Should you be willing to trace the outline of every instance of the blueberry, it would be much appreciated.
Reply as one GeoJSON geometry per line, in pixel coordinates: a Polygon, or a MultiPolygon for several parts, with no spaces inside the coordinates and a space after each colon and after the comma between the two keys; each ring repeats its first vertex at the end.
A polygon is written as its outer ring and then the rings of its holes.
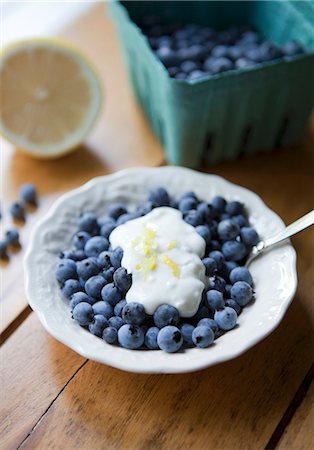
{"type": "Polygon", "coordinates": [[[172,40],[169,36],[165,35],[163,36],[159,36],[161,37],[155,38],[157,39],[158,47],[171,47],[172,45],[172,40]]]}
{"type": "Polygon", "coordinates": [[[97,260],[98,267],[101,269],[107,270],[108,269],[111,267],[111,256],[112,252],[108,251],[103,251],[98,255],[97,260]]]}
{"type": "Polygon", "coordinates": [[[226,283],[226,282],[222,277],[215,275],[214,276],[209,278],[208,281],[208,287],[210,290],[214,290],[212,289],[219,291],[223,293],[225,289],[226,283]]]}
{"type": "Polygon", "coordinates": [[[144,334],[141,328],[136,325],[126,324],[119,328],[118,333],[118,341],[121,346],[125,348],[132,349],[136,349],[142,346],[144,342],[144,334]]]}
{"type": "Polygon", "coordinates": [[[165,327],[167,325],[178,325],[180,318],[180,317],[179,313],[177,309],[171,305],[167,304],[161,304],[155,311],[153,315],[153,319],[156,326],[159,328],[165,327]]]}
{"type": "Polygon", "coordinates": [[[110,256],[111,264],[115,269],[119,268],[121,266],[121,262],[123,255],[123,251],[121,247],[117,247],[117,248],[113,250],[110,256]]]}
{"type": "Polygon", "coordinates": [[[96,298],[100,298],[102,294],[102,290],[106,284],[106,281],[103,276],[99,275],[96,275],[91,277],[86,281],[85,286],[86,293],[90,296],[96,298]]]}
{"type": "Polygon", "coordinates": [[[109,267],[111,268],[105,269],[103,270],[102,274],[104,278],[107,282],[108,283],[112,283],[113,281],[113,276],[115,271],[114,267],[109,267]]]}
{"type": "Polygon", "coordinates": [[[232,217],[232,221],[237,224],[240,228],[247,226],[248,224],[247,218],[244,215],[240,214],[232,217]]]}
{"type": "Polygon", "coordinates": [[[185,192],[181,195],[181,196],[179,200],[179,202],[184,199],[187,198],[191,198],[195,200],[196,202],[197,203],[198,203],[198,199],[196,195],[193,191],[187,191],[185,192]]]}
{"type": "Polygon", "coordinates": [[[206,257],[208,258],[204,258],[202,261],[205,266],[205,272],[207,276],[213,276],[217,269],[217,264],[216,260],[210,257],[206,257]]]}
{"type": "Polygon", "coordinates": [[[113,316],[113,307],[108,303],[104,301],[98,301],[92,305],[94,314],[97,315],[102,315],[107,319],[108,319],[113,316]]]}
{"type": "Polygon", "coordinates": [[[83,250],[67,250],[60,253],[60,258],[65,259],[70,259],[74,261],[80,261],[86,258],[86,256],[83,250]]]}
{"type": "Polygon", "coordinates": [[[196,209],[202,216],[203,221],[206,222],[210,220],[211,216],[211,212],[210,208],[207,203],[203,202],[202,202],[198,204],[196,209]]]}
{"type": "Polygon", "coordinates": [[[248,30],[249,31],[245,31],[241,36],[241,40],[242,42],[251,43],[258,43],[260,40],[259,34],[258,33],[254,31],[248,30]]]}
{"type": "Polygon", "coordinates": [[[92,302],[90,297],[84,292],[78,291],[79,292],[75,292],[72,296],[70,303],[71,310],[73,310],[76,305],[82,302],[89,303],[91,304],[92,302]]]}
{"type": "Polygon", "coordinates": [[[185,80],[188,78],[188,74],[187,76],[186,74],[182,72],[178,72],[175,76],[174,78],[178,80],[185,80]]]}
{"type": "Polygon", "coordinates": [[[237,201],[232,201],[227,204],[225,209],[227,213],[231,215],[232,216],[245,214],[244,205],[241,203],[237,201]]]}
{"type": "Polygon", "coordinates": [[[157,188],[151,190],[148,195],[148,200],[155,203],[159,206],[169,206],[170,200],[169,194],[168,193],[165,189],[161,187],[157,187],[157,188]]]}
{"type": "Polygon", "coordinates": [[[78,276],[83,280],[86,280],[93,276],[98,274],[99,272],[99,268],[97,264],[91,259],[93,258],[88,258],[83,260],[76,263],[76,268],[78,276]]]}
{"type": "Polygon", "coordinates": [[[78,231],[73,237],[72,242],[75,248],[76,247],[78,249],[83,250],[87,241],[91,238],[91,235],[88,233],[84,231],[78,231]]]}
{"type": "Polygon", "coordinates": [[[139,206],[137,209],[138,214],[141,216],[143,216],[147,214],[153,210],[154,208],[158,207],[157,203],[150,201],[148,201],[140,205],[139,206]]]}
{"type": "Polygon", "coordinates": [[[131,303],[126,303],[122,310],[122,318],[126,323],[136,325],[140,325],[144,323],[145,319],[145,310],[143,305],[139,303],[135,302],[129,302],[131,303]]]}
{"type": "Polygon", "coordinates": [[[210,57],[205,61],[204,66],[205,70],[212,74],[216,74],[220,73],[224,71],[227,71],[233,68],[233,64],[231,60],[225,57],[221,57],[213,58],[215,57],[210,57]]]}
{"type": "Polygon", "coordinates": [[[231,299],[227,299],[224,306],[229,307],[235,310],[238,316],[241,313],[242,309],[241,307],[235,300],[231,299]]]}
{"type": "Polygon", "coordinates": [[[182,213],[186,213],[190,211],[191,210],[196,209],[198,203],[196,199],[192,197],[183,197],[179,202],[179,209],[182,213]]]}
{"type": "Polygon", "coordinates": [[[106,223],[102,225],[100,229],[100,235],[108,239],[112,231],[115,229],[116,225],[115,223],[106,223]]]}
{"type": "Polygon", "coordinates": [[[109,240],[102,236],[95,236],[91,238],[86,242],[84,250],[86,255],[89,256],[97,256],[102,252],[108,250],[109,246],[109,240]]]}
{"type": "Polygon", "coordinates": [[[12,229],[7,231],[5,236],[5,240],[7,244],[7,245],[18,246],[20,245],[19,240],[19,232],[17,229],[13,228],[12,229]]]}
{"type": "Polygon", "coordinates": [[[222,310],[216,311],[215,316],[214,314],[214,319],[217,323],[220,329],[226,331],[231,330],[236,324],[237,318],[237,314],[236,312],[233,308],[227,307],[222,310]]]}
{"type": "Polygon", "coordinates": [[[203,220],[202,216],[200,212],[196,210],[191,210],[185,215],[184,220],[186,222],[191,225],[195,227],[203,224],[203,220]]]}
{"type": "Polygon", "coordinates": [[[117,331],[123,324],[124,326],[125,322],[121,317],[117,316],[111,316],[108,322],[110,327],[112,327],[116,329],[117,331]]]}
{"type": "Polygon", "coordinates": [[[236,62],[239,59],[243,56],[243,47],[238,45],[236,45],[228,47],[228,51],[227,56],[232,60],[236,62]]]}
{"type": "Polygon", "coordinates": [[[201,325],[196,327],[193,331],[192,336],[192,340],[195,345],[196,346],[200,348],[205,348],[212,344],[214,340],[214,333],[212,329],[206,326],[201,325]]]}
{"type": "Polygon", "coordinates": [[[255,64],[253,61],[246,57],[241,57],[235,61],[235,65],[236,69],[243,69],[248,68],[256,65],[255,64]]]}
{"type": "Polygon", "coordinates": [[[229,57],[229,47],[225,45],[217,45],[212,49],[211,56],[214,57],[229,57]]]}
{"type": "Polygon", "coordinates": [[[192,340],[192,334],[195,328],[194,326],[188,323],[182,323],[184,324],[180,325],[180,330],[183,338],[183,342],[187,344],[188,345],[192,345],[193,341],[192,340]]]}
{"type": "MultiPolygon", "coordinates": [[[[232,217],[230,215],[226,213],[222,213],[220,216],[219,220],[221,221],[228,220],[232,217]]],[[[217,227],[218,229],[218,226],[217,227]]]]}
{"type": "Polygon", "coordinates": [[[244,281],[248,283],[251,287],[253,284],[253,280],[251,275],[248,269],[244,267],[235,267],[230,273],[229,278],[231,283],[234,284],[238,281],[244,281]]]}
{"type": "Polygon", "coordinates": [[[199,69],[199,64],[194,61],[185,61],[181,63],[180,68],[183,72],[188,73],[188,74],[193,71],[199,69]]]}
{"type": "Polygon", "coordinates": [[[283,56],[283,53],[279,47],[278,47],[274,44],[268,41],[263,41],[259,47],[259,62],[263,62],[273,60],[279,58],[283,56]]]}
{"type": "Polygon", "coordinates": [[[147,348],[152,349],[158,349],[157,337],[159,332],[159,329],[156,327],[150,327],[146,332],[144,340],[144,344],[145,344],[147,348]]]}
{"type": "Polygon", "coordinates": [[[236,267],[238,267],[238,264],[234,261],[225,261],[223,264],[222,269],[221,267],[220,273],[223,277],[223,278],[227,279],[228,278],[231,271],[236,267]]]}
{"type": "Polygon", "coordinates": [[[250,227],[243,227],[241,230],[241,234],[240,232],[242,242],[246,245],[250,246],[254,246],[255,245],[259,242],[259,238],[258,234],[254,228],[250,227]]]}
{"type": "Polygon", "coordinates": [[[195,229],[200,236],[205,240],[206,245],[210,243],[211,237],[211,233],[209,228],[208,225],[200,225],[195,228],[195,229]]]}
{"type": "Polygon", "coordinates": [[[20,203],[18,202],[14,202],[10,207],[10,212],[13,218],[17,220],[21,220],[24,221],[25,219],[25,211],[24,206],[20,203]]]}
{"type": "Polygon", "coordinates": [[[94,318],[94,313],[92,307],[89,303],[82,302],[78,304],[77,304],[73,310],[73,318],[82,326],[86,326],[90,324],[93,320],[94,318]]]}
{"type": "Polygon", "coordinates": [[[159,347],[163,350],[170,353],[178,351],[182,346],[183,342],[183,338],[181,333],[179,329],[175,326],[167,325],[160,330],[157,337],[157,342],[159,347]]]}
{"type": "Polygon", "coordinates": [[[139,217],[138,213],[134,212],[130,213],[126,213],[121,215],[117,220],[117,224],[118,226],[123,224],[129,221],[139,217]]]}
{"type": "Polygon", "coordinates": [[[217,265],[217,269],[220,270],[221,270],[222,267],[225,260],[223,253],[217,250],[216,250],[209,252],[209,257],[215,260],[217,265]]]}
{"type": "Polygon", "coordinates": [[[37,194],[35,186],[33,184],[27,183],[28,184],[23,184],[20,189],[20,197],[24,202],[37,205],[37,194]]]}
{"type": "Polygon", "coordinates": [[[102,337],[103,331],[108,325],[108,321],[107,320],[104,316],[100,315],[95,315],[94,318],[93,322],[91,322],[88,326],[89,331],[96,336],[101,337],[102,337]]]}
{"type": "Polygon", "coordinates": [[[227,260],[238,261],[242,260],[246,254],[246,248],[243,243],[234,240],[230,240],[225,242],[222,247],[222,252],[227,260]]]}
{"type": "Polygon", "coordinates": [[[215,337],[217,334],[219,329],[217,324],[215,320],[208,318],[203,318],[198,322],[197,326],[205,326],[211,328],[215,337]]]}
{"type": "Polygon", "coordinates": [[[123,295],[129,290],[132,284],[132,275],[127,273],[126,269],[122,267],[119,267],[115,272],[113,276],[113,281],[115,285],[123,295]]]}
{"type": "Polygon", "coordinates": [[[155,53],[161,61],[166,67],[174,66],[178,64],[179,60],[177,52],[176,52],[172,49],[166,46],[165,46],[158,48],[155,53]]]}
{"type": "Polygon", "coordinates": [[[5,240],[1,240],[0,243],[0,259],[4,259],[7,258],[7,242],[5,240]]]}
{"type": "Polygon", "coordinates": [[[114,313],[116,316],[120,316],[120,317],[122,316],[122,312],[123,308],[126,304],[127,303],[126,300],[122,299],[124,300],[120,300],[114,307],[114,313]]]}
{"type": "Polygon", "coordinates": [[[227,204],[226,200],[222,197],[221,196],[217,196],[212,199],[212,206],[217,212],[221,214],[222,213],[225,211],[226,204],[227,204]]]}
{"type": "Polygon", "coordinates": [[[112,327],[108,327],[103,330],[103,334],[102,337],[105,342],[109,344],[116,344],[118,341],[118,333],[116,329],[112,327]]]}
{"type": "Polygon", "coordinates": [[[87,213],[82,213],[78,220],[78,229],[81,231],[85,231],[92,235],[98,234],[99,230],[99,226],[97,220],[97,218],[95,214],[91,212],[85,212],[87,213]]]}
{"type": "Polygon", "coordinates": [[[105,225],[107,225],[116,226],[116,222],[114,218],[110,217],[107,215],[105,215],[98,219],[98,224],[100,229],[105,225]]]}
{"type": "Polygon", "coordinates": [[[304,53],[303,49],[302,48],[297,42],[293,41],[292,41],[282,46],[282,50],[284,55],[289,57],[304,53]]]}
{"type": "Polygon", "coordinates": [[[243,281],[238,281],[232,286],[231,291],[231,296],[233,300],[234,300],[242,307],[246,305],[252,300],[253,296],[253,291],[251,287],[247,282],[243,281]]]}
{"type": "Polygon", "coordinates": [[[224,305],[223,293],[217,290],[216,290],[212,289],[214,290],[209,290],[206,295],[207,297],[207,303],[210,310],[213,311],[220,309],[221,309],[225,306],[224,305]]]}
{"type": "Polygon", "coordinates": [[[123,214],[127,213],[128,212],[125,206],[125,204],[118,202],[111,204],[108,210],[108,215],[112,218],[116,220],[123,214]]]}
{"type": "Polygon", "coordinates": [[[234,239],[238,234],[239,234],[240,230],[239,226],[231,220],[226,219],[228,220],[222,220],[218,225],[218,234],[220,239],[225,241],[234,239]]]}
{"type": "Polygon", "coordinates": [[[207,73],[201,70],[193,70],[188,76],[188,80],[195,80],[200,79],[206,76],[207,74],[207,73]]]}
{"type": "Polygon", "coordinates": [[[67,259],[63,259],[57,263],[55,270],[55,275],[57,279],[60,283],[64,283],[67,280],[72,279],[76,279],[77,277],[76,264],[73,260],[67,259]]]}
{"type": "Polygon", "coordinates": [[[117,288],[118,287],[115,287],[113,283],[109,283],[102,288],[101,292],[101,296],[103,300],[108,302],[110,305],[114,306],[122,299],[121,294],[117,288]]]}

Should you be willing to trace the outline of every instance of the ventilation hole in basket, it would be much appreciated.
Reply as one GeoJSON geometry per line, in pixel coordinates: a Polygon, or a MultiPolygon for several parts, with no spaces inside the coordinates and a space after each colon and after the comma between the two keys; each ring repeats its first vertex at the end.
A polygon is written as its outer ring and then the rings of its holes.
{"type": "Polygon", "coordinates": [[[274,143],[275,147],[280,147],[286,134],[288,127],[290,123],[290,118],[287,116],[285,116],[282,121],[279,127],[274,143]]]}
{"type": "Polygon", "coordinates": [[[158,133],[160,141],[162,145],[163,147],[165,143],[164,140],[164,126],[163,121],[159,116],[158,119],[158,133]]]}
{"type": "Polygon", "coordinates": [[[214,138],[214,134],[210,132],[206,136],[204,144],[204,152],[205,154],[211,152],[209,151],[213,148],[214,138]]]}
{"type": "Polygon", "coordinates": [[[243,130],[242,137],[240,140],[240,143],[238,151],[238,155],[239,154],[245,153],[248,147],[250,139],[251,136],[253,131],[253,126],[251,125],[249,125],[243,130]]]}

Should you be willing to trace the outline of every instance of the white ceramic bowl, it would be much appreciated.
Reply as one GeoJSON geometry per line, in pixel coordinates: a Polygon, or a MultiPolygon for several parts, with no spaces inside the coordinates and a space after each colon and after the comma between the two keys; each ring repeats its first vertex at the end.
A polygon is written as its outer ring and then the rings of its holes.
{"type": "Polygon", "coordinates": [[[289,242],[275,248],[256,259],[250,267],[255,283],[256,301],[244,309],[238,320],[238,326],[215,341],[213,345],[206,349],[193,348],[174,354],[168,354],[162,351],[138,350],[131,350],[109,345],[82,328],[72,319],[68,301],[63,298],[54,275],[54,267],[61,251],[70,247],[71,238],[75,231],[78,217],[82,211],[94,211],[100,216],[105,213],[109,204],[114,201],[124,201],[132,208],[145,199],[149,189],[160,185],[166,187],[171,195],[178,196],[185,191],[192,190],[203,200],[209,201],[216,195],[244,202],[249,212],[250,220],[261,236],[269,236],[284,227],[282,220],[262,202],[260,198],[252,192],[229,182],[220,177],[196,172],[188,169],[176,167],[164,167],[160,168],[138,168],[125,170],[111,175],[94,179],[81,187],[62,196],[52,207],[49,212],[38,224],[33,233],[25,259],[26,291],[29,303],[48,332],[60,341],[85,357],[128,371],[147,373],[174,373],[195,371],[238,356],[268,335],[281,321],[294,295],[297,286],[296,267],[296,253],[289,242]]]}

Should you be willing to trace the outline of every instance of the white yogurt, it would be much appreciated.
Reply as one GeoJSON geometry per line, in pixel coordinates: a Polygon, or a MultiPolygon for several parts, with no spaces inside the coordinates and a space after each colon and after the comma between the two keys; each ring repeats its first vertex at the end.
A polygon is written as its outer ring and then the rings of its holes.
{"type": "Polygon", "coordinates": [[[205,268],[201,260],[205,251],[205,240],[195,231],[194,227],[184,222],[181,212],[169,207],[160,207],[141,218],[135,219],[119,226],[112,232],[109,239],[113,249],[120,246],[123,250],[122,266],[126,268],[128,272],[132,274],[132,285],[126,295],[127,302],[135,301],[142,304],[148,314],[153,314],[158,306],[166,303],[175,306],[182,317],[192,317],[196,312],[200,303],[205,281],[205,268]]]}

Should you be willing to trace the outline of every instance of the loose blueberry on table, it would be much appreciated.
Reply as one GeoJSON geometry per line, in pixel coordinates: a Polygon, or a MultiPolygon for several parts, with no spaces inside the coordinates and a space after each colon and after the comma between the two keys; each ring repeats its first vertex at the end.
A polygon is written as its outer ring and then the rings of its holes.
{"type": "Polygon", "coordinates": [[[286,60],[306,52],[297,42],[292,41],[280,46],[263,38],[260,33],[249,26],[236,26],[223,30],[218,31],[206,26],[191,24],[179,26],[171,24],[157,24],[150,16],[149,20],[144,19],[139,25],[146,36],[153,51],[166,68],[171,77],[180,80],[195,80],[236,69],[245,69],[263,63],[281,58],[286,60]]]}
{"type": "Polygon", "coordinates": [[[98,218],[94,212],[82,213],[78,221],[78,230],[72,238],[72,248],[62,252],[55,269],[55,275],[64,297],[69,300],[73,318],[81,326],[107,343],[130,349],[160,349],[172,353],[188,347],[206,348],[210,346],[216,338],[235,327],[238,315],[254,299],[253,280],[248,269],[244,267],[247,256],[259,238],[254,228],[250,227],[245,205],[238,201],[228,201],[218,195],[209,203],[199,199],[194,192],[187,192],[177,199],[172,198],[164,188],[158,187],[149,192],[147,200],[134,211],[128,211],[126,205],[119,203],[110,205],[107,215],[98,218]]]}

